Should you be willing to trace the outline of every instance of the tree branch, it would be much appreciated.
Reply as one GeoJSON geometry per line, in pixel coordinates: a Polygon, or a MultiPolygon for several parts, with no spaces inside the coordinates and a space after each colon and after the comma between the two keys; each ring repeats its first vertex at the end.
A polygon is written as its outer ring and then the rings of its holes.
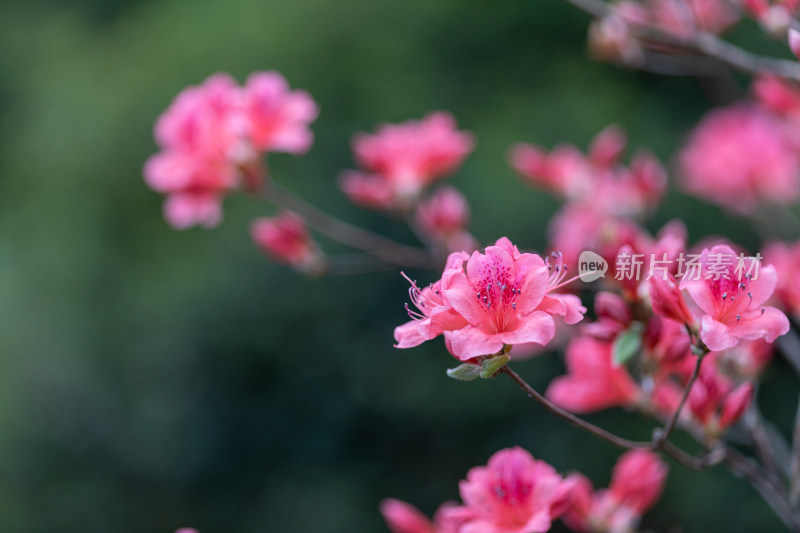
{"type": "MultiPolygon", "coordinates": [[[[685,38],[673,35],[652,27],[628,23],[632,35],[641,40],[697,52],[722,62],[740,71],[752,74],[763,72],[770,72],[789,79],[800,80],[800,62],[758,55],[747,51],[720,38],[708,32],[698,31],[691,36],[685,38]]],[[[612,14],[612,8],[608,3],[602,0],[565,0],[571,4],[597,18],[603,18],[612,14]]]]}
{"type": "Polygon", "coordinates": [[[425,250],[415,247],[405,245],[367,230],[343,221],[324,212],[299,197],[280,187],[274,181],[270,180],[260,193],[261,197],[281,207],[295,212],[302,217],[309,226],[333,240],[351,247],[368,253],[388,263],[405,267],[429,269],[434,270],[440,266],[438,261],[425,250]]]}

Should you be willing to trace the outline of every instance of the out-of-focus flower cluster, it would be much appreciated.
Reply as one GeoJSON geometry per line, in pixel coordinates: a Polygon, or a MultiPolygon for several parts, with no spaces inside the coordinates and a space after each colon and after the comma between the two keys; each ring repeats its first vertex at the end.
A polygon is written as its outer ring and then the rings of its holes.
{"type": "Polygon", "coordinates": [[[263,168],[258,155],[274,151],[301,154],[309,149],[314,139],[308,125],[317,117],[318,109],[312,98],[305,91],[291,91],[282,75],[276,72],[253,73],[242,88],[227,74],[215,74],[198,86],[188,88],[180,93],[156,123],[155,138],[162,151],[147,160],[144,171],[146,181],[151,188],[166,195],[163,215],[176,230],[198,225],[215,227],[222,218],[221,201],[226,195],[240,187],[257,190],[263,177],[263,168]]]}
{"type": "Polygon", "coordinates": [[[381,511],[392,533],[539,533],[549,531],[553,521],[559,518],[573,531],[581,533],[628,533],[635,530],[641,516],[654,505],[661,495],[667,474],[667,466],[651,452],[644,450],[629,451],[621,457],[614,469],[608,489],[593,490],[591,481],[577,472],[563,477],[551,466],[543,461],[534,459],[527,451],[518,447],[499,451],[490,458],[486,466],[473,467],[458,487],[463,503],[447,502],[440,507],[432,521],[414,507],[402,501],[391,499],[382,502],[381,511]]]}

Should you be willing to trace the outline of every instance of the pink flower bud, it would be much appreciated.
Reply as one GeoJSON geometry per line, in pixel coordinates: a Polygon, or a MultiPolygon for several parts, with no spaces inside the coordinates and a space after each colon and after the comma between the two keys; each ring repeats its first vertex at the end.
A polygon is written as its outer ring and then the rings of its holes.
{"type": "Polygon", "coordinates": [[[754,391],[753,383],[749,381],[740,385],[729,394],[723,403],[722,412],[719,421],[719,427],[722,429],[726,428],[740,419],[750,404],[754,391]]]}
{"type": "Polygon", "coordinates": [[[660,316],[673,320],[681,324],[686,324],[693,325],[694,319],[684,299],[677,282],[671,274],[667,274],[666,279],[660,275],[654,275],[649,281],[649,292],[653,311],[660,316]]]}
{"type": "Polygon", "coordinates": [[[384,499],[380,505],[380,511],[389,528],[392,533],[437,533],[432,522],[415,507],[407,503],[394,499],[384,499]]]}
{"type": "Polygon", "coordinates": [[[462,231],[468,226],[470,214],[469,206],[464,196],[454,187],[446,186],[440,188],[429,198],[418,205],[416,215],[416,219],[421,229],[439,241],[445,242],[452,236],[462,231]]]}
{"type": "Polygon", "coordinates": [[[321,265],[318,248],[309,235],[302,218],[292,212],[285,212],[276,217],[255,219],[251,227],[251,236],[255,243],[268,255],[275,261],[287,264],[303,270],[313,270],[321,265]]]}
{"type": "Polygon", "coordinates": [[[756,99],[771,110],[781,115],[792,114],[800,112],[800,91],[796,85],[775,75],[769,74],[760,74],[756,79],[753,85],[753,92],[756,99]]]}
{"type": "Polygon", "coordinates": [[[758,19],[769,9],[769,5],[767,0],[742,0],[742,3],[749,14],[752,18],[758,19]]]}

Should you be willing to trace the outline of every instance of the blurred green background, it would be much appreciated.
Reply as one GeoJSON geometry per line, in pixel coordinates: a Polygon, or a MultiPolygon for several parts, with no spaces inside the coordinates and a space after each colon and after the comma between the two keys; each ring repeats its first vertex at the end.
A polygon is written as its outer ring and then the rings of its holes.
{"type": "MultiPolygon", "coordinates": [[[[225,201],[225,222],[215,230],[172,231],[161,218],[161,197],[144,187],[141,164],[155,151],[151,125],[177,92],[215,72],[228,71],[241,81],[254,70],[278,69],[294,87],[308,89],[321,106],[314,148],[306,157],[270,156],[270,167],[277,181],[342,217],[410,241],[411,236],[386,219],[351,207],[336,190],[337,171],[352,166],[349,137],[380,122],[418,118],[430,110],[448,109],[478,138],[477,148],[453,181],[472,200],[474,233],[485,243],[505,234],[525,247],[544,247],[546,222],[557,208],[556,201],[519,183],[506,163],[507,146],[516,141],[587,143],[599,129],[615,121],[628,128],[633,146],[648,146],[665,159],[675,152],[689,128],[711,104],[696,80],[658,77],[590,62],[583,49],[588,18],[558,0],[255,1],[157,0],[7,1],[0,4],[0,531],[16,533],[171,532],[179,526],[196,526],[202,533],[309,532],[386,532],[376,505],[389,495],[413,502],[427,512],[457,495],[457,480],[500,448],[519,444],[563,471],[577,468],[605,486],[618,451],[554,419],[503,379],[465,384],[448,379],[443,371],[454,363],[439,340],[408,352],[392,349],[393,326],[405,321],[406,282],[395,272],[310,281],[264,260],[248,239],[247,224],[270,208],[242,195],[225,201]]],[[[643,524],[656,532],[777,531],[781,526],[750,487],[720,469],[699,475],[673,465],[664,498],[643,524]]],[[[653,229],[676,215],[686,219],[693,238],[721,232],[751,247],[757,243],[748,225],[673,192],[653,222],[653,229]]],[[[792,422],[796,385],[780,360],[766,374],[763,399],[784,429],[792,422]]],[[[517,368],[540,390],[564,368],[561,357],[549,353],[517,368]]],[[[647,438],[652,426],[622,412],[608,412],[591,418],[632,437],[647,438]]]]}

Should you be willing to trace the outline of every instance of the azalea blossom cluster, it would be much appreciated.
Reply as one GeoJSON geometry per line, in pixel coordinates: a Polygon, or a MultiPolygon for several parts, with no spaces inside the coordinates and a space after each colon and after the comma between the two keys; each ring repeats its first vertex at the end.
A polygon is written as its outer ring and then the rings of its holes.
{"type": "Polygon", "coordinates": [[[253,73],[242,88],[227,74],[214,74],[200,85],[183,90],[155,124],[155,138],[162,151],[148,159],[144,169],[145,179],[149,186],[167,197],[164,207],[164,216],[175,229],[182,229],[197,225],[212,227],[219,223],[222,216],[221,201],[229,193],[241,187],[257,190],[263,177],[263,169],[258,155],[274,151],[301,154],[309,149],[314,139],[308,125],[317,117],[318,109],[312,98],[305,91],[291,91],[282,75],[276,72],[253,73]]]}
{"type": "Polygon", "coordinates": [[[617,462],[608,489],[594,490],[591,481],[580,473],[572,473],[565,477],[544,461],[535,459],[524,449],[517,447],[497,451],[486,465],[472,468],[458,486],[463,503],[449,502],[442,504],[432,521],[410,504],[394,499],[383,500],[381,511],[392,533],[542,533],[550,530],[553,521],[560,518],[573,531],[580,533],[603,531],[611,533],[627,533],[635,530],[641,517],[661,496],[668,470],[666,464],[650,451],[636,450],[625,453],[617,462]]]}
{"type": "MultiPolygon", "coordinates": [[[[350,273],[384,267],[432,270],[425,284],[409,280],[408,320],[394,330],[395,347],[409,349],[442,336],[444,348],[459,362],[447,375],[465,381],[506,375],[555,415],[628,451],[620,458],[607,489],[597,490],[580,474],[563,475],[519,447],[500,451],[485,466],[472,469],[459,487],[462,503],[445,503],[432,522],[405,503],[389,499],[380,507],[393,533],[532,533],[548,531],[555,519],[577,532],[630,533],[661,494],[667,473],[661,454],[691,467],[703,468],[722,463],[757,486],[769,483],[777,501],[768,500],[787,524],[800,530],[800,512],[784,512],[789,498],[784,473],[771,471],[774,462],[759,456],[758,470],[743,467],[725,436],[748,413],[758,416],[755,395],[759,378],[773,356],[775,340],[791,331],[788,315],[800,319],[800,242],[769,242],[754,254],[726,238],[707,238],[691,244],[685,224],[676,219],[652,234],[643,221],[659,208],[668,188],[668,169],[653,153],[641,148],[626,159],[628,143],[624,130],[615,124],[600,131],[585,151],[566,143],[550,149],[526,141],[510,148],[509,165],[532,188],[555,195],[564,203],[546,228],[550,247],[536,253],[501,237],[484,248],[469,230],[470,206],[455,186],[435,184],[456,173],[476,144],[474,134],[459,129],[451,113],[433,112],[419,120],[379,125],[373,133],[356,133],[351,144],[357,169],[340,172],[337,186],[352,203],[407,225],[420,242],[409,246],[335,218],[283,189],[262,158],[270,152],[306,153],[313,143],[310,125],[319,112],[310,94],[292,89],[279,73],[254,73],[242,87],[222,73],[182,92],[157,122],[155,135],[160,151],[149,159],[143,171],[148,185],[165,196],[164,217],[176,229],[220,224],[222,199],[239,190],[272,203],[278,212],[251,222],[250,237],[269,258],[307,274],[350,273]],[[632,442],[584,420],[578,415],[619,407],[653,418],[657,426],[651,441],[632,442]],[[566,373],[553,378],[543,395],[510,368],[528,357],[563,347],[566,373]],[[579,258],[586,250],[607,260],[610,273],[591,286],[580,280],[579,258]],[[677,428],[697,440],[704,452],[696,457],[676,446],[669,436],[677,428]],[[356,250],[355,257],[325,254],[314,232],[356,250]],[[631,275],[634,266],[648,275],[631,275]]],[[[791,204],[800,196],[800,85],[766,74],[754,84],[754,99],[711,111],[688,137],[675,163],[681,190],[745,216],[791,204]]],[[[683,40],[697,29],[716,34],[734,22],[740,12],[723,0],[696,0],[683,9],[677,0],[614,3],[615,16],[625,24],[654,26],[683,40]]],[[[764,456],[761,434],[752,433],[750,445],[764,456]]]]}

